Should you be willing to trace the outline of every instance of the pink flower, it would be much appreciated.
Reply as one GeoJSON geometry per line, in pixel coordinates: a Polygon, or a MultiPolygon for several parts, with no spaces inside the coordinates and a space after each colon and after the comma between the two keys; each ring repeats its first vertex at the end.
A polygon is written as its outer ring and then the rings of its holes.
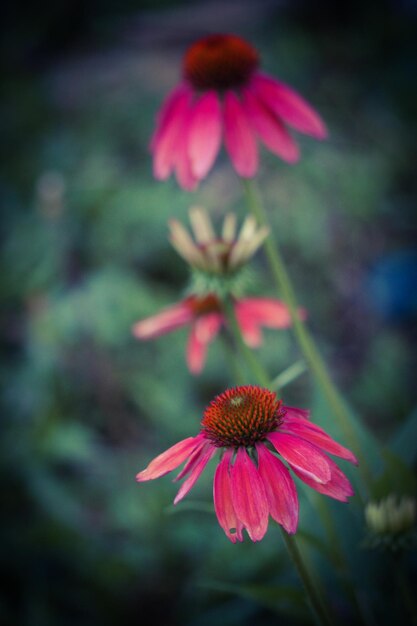
{"type": "MultiPolygon", "coordinates": [[[[186,350],[186,359],[189,370],[194,374],[200,373],[203,368],[209,343],[213,341],[224,324],[225,320],[220,299],[214,293],[203,296],[192,295],[155,315],[135,323],[132,330],[135,337],[143,340],[152,339],[181,327],[190,325],[191,329],[186,350]]],[[[290,327],[291,319],[287,306],[279,300],[270,298],[234,298],[234,305],[235,314],[244,340],[251,347],[258,347],[262,342],[261,326],[282,329],[290,327]]],[[[299,315],[304,316],[302,309],[299,315]]]]}
{"type": "Polygon", "coordinates": [[[227,390],[215,398],[206,409],[201,424],[201,432],[196,436],[182,440],[151,461],[147,468],[135,477],[140,482],[157,478],[170,472],[186,462],[175,480],[185,479],[174,500],[177,504],[193,487],[210,459],[220,450],[222,454],[214,476],[213,493],[215,510],[220,525],[232,543],[243,540],[243,528],[253,541],[260,541],[267,531],[269,515],[290,534],[296,533],[299,509],[296,488],[289,468],[304,482],[318,492],[344,502],[354,494],[350,482],[327,453],[357,464],[355,456],[308,419],[308,411],[282,405],[273,392],[254,386],[242,386],[227,390]]]}
{"type": "Polygon", "coordinates": [[[258,170],[258,139],[272,152],[288,163],[295,163],[299,158],[299,149],[285,125],[318,139],[324,139],[328,133],[321,118],[301,96],[285,84],[259,71],[259,57],[257,51],[248,43],[238,36],[229,34],[215,34],[196,41],[187,51],[184,58],[182,80],[167,97],[158,115],[157,126],[151,142],[154,174],[157,179],[166,180],[174,170],[180,186],[187,190],[195,190],[200,180],[204,179],[213,165],[223,141],[234,168],[241,177],[252,178],[258,170]]]}

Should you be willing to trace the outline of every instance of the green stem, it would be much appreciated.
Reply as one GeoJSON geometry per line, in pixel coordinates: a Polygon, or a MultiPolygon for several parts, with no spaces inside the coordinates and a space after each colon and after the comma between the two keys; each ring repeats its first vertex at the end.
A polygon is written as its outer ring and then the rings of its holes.
{"type": "Polygon", "coordinates": [[[311,576],[306,567],[300,551],[294,536],[289,535],[281,528],[282,537],[299,576],[303,584],[313,610],[321,624],[325,626],[331,626],[333,623],[328,613],[327,609],[314,584],[311,576]]]}
{"type": "Polygon", "coordinates": [[[228,363],[230,371],[231,371],[234,379],[238,385],[242,385],[246,384],[246,381],[244,373],[241,362],[237,359],[235,351],[230,343],[232,338],[226,331],[221,333],[222,345],[223,345],[225,357],[228,363]]]}
{"type": "MultiPolygon", "coordinates": [[[[284,541],[302,582],[312,607],[322,626],[331,626],[331,621],[324,603],[316,587],[313,582],[313,578],[305,565],[296,541],[295,537],[289,535],[281,528],[284,541]]],[[[234,311],[233,302],[230,298],[226,298],[223,302],[225,316],[234,339],[239,350],[249,367],[257,382],[264,387],[271,388],[271,382],[267,373],[254,354],[244,341],[234,311]]]]}
{"type": "Polygon", "coordinates": [[[252,373],[262,387],[270,387],[270,380],[268,374],[262,365],[255,356],[251,349],[247,346],[242,337],[238,323],[235,314],[233,302],[230,298],[225,298],[223,301],[224,313],[236,344],[239,350],[243,355],[252,373]]]}
{"type": "MultiPolygon", "coordinates": [[[[359,467],[364,483],[370,488],[372,480],[371,473],[356,432],[352,425],[350,416],[338,391],[331,379],[326,366],[317,348],[313,339],[298,314],[298,307],[294,289],[277,244],[271,232],[264,244],[273,275],[284,300],[288,307],[292,319],[293,329],[301,350],[311,370],[322,390],[344,435],[348,444],[357,455],[360,462],[359,467]]],[[[268,220],[263,206],[253,182],[243,179],[243,184],[249,208],[260,225],[268,226],[268,220]]]]}

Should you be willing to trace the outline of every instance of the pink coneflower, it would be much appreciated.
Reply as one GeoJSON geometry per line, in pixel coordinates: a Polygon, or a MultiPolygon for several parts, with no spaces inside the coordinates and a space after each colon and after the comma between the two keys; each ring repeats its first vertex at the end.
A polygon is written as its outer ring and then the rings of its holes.
{"type": "Polygon", "coordinates": [[[174,171],[180,186],[187,190],[195,189],[200,180],[204,179],[214,163],[223,139],[234,168],[239,175],[245,178],[253,177],[258,169],[258,139],[271,151],[289,163],[295,163],[299,158],[299,149],[285,125],[318,139],[326,138],[326,128],[320,117],[302,97],[285,84],[259,71],[259,55],[251,45],[238,36],[229,34],[214,34],[196,41],[186,52],[183,63],[183,79],[167,97],[158,116],[157,125],[151,144],[154,160],[154,174],[157,179],[164,180],[174,171]]]}
{"type": "Polygon", "coordinates": [[[227,390],[215,398],[206,409],[201,424],[201,432],[196,436],[182,440],[154,459],[135,479],[140,482],[157,478],[171,472],[187,461],[175,480],[186,478],[173,501],[177,504],[193,487],[210,459],[220,450],[221,458],[214,476],[213,491],[215,511],[220,525],[232,543],[243,540],[243,528],[254,542],[261,540],[266,533],[269,515],[291,534],[296,532],[298,521],[298,499],[295,484],[284,461],[301,480],[318,492],[344,502],[354,493],[348,479],[326,452],[357,464],[355,456],[308,419],[308,411],[283,405],[274,392],[254,386],[242,386],[227,390]]]}
{"type": "MultiPolygon", "coordinates": [[[[189,370],[194,374],[200,373],[205,363],[207,349],[210,342],[214,340],[221,328],[226,323],[221,300],[214,294],[208,294],[203,296],[192,295],[173,305],[166,308],[157,314],[135,323],[132,330],[135,337],[142,340],[152,339],[175,330],[180,327],[190,325],[191,329],[186,350],[186,359],[189,370]]],[[[281,301],[271,298],[233,298],[235,314],[244,340],[251,347],[258,347],[262,342],[261,326],[278,329],[284,329],[291,326],[291,317],[287,306],[281,301]]]]}

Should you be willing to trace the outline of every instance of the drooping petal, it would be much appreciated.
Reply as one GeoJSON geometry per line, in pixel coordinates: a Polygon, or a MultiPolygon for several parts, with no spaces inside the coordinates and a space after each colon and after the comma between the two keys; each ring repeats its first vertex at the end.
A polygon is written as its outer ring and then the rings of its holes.
{"type": "Polygon", "coordinates": [[[213,485],[213,495],[215,511],[220,525],[223,530],[232,543],[243,540],[242,530],[243,526],[237,517],[233,506],[231,490],[231,486],[229,470],[230,463],[233,452],[232,450],[227,450],[216,469],[213,485]]]}
{"type": "Polygon", "coordinates": [[[211,168],[218,153],[220,148],[222,132],[222,115],[219,98],[215,91],[206,91],[194,105],[190,122],[188,144],[188,152],[193,175],[198,179],[203,179],[207,174],[211,168]]]}
{"type": "Polygon", "coordinates": [[[250,314],[248,315],[244,307],[240,306],[241,302],[239,301],[235,303],[235,315],[243,338],[246,344],[252,348],[258,348],[262,343],[262,333],[258,323],[250,314]]]}
{"type": "Polygon", "coordinates": [[[250,319],[253,325],[260,325],[272,328],[281,329],[287,328],[291,326],[291,317],[287,306],[279,300],[271,298],[246,298],[237,301],[235,305],[236,314],[238,321],[242,321],[243,324],[248,324],[250,319]]]}
{"type": "Polygon", "coordinates": [[[351,451],[335,441],[322,429],[317,425],[295,417],[289,419],[285,419],[281,427],[281,428],[285,428],[285,431],[291,433],[312,443],[326,452],[347,460],[354,464],[359,464],[355,456],[351,451]]]}
{"type": "Polygon", "coordinates": [[[252,92],[249,88],[243,91],[244,97],[243,104],[250,122],[262,141],[268,149],[289,163],[294,163],[298,161],[300,155],[298,147],[296,143],[277,116],[272,113],[271,109],[266,107],[252,92]]]}
{"type": "Polygon", "coordinates": [[[256,447],[258,455],[258,470],[263,482],[269,505],[269,511],[273,519],[283,526],[284,529],[290,534],[294,534],[297,528],[299,507],[297,494],[295,484],[288,470],[275,455],[271,453],[263,443],[257,443],[256,447]]]}
{"type": "Polygon", "coordinates": [[[189,457],[183,468],[178,475],[174,478],[174,482],[178,482],[180,480],[189,473],[190,473],[204,453],[206,449],[211,444],[205,439],[207,438],[202,438],[200,442],[189,457]]]}
{"type": "Polygon", "coordinates": [[[153,167],[154,175],[158,180],[164,180],[169,176],[174,166],[178,149],[191,100],[192,93],[189,87],[182,85],[171,95],[171,101],[167,103],[167,108],[160,125],[152,142],[152,149],[154,157],[153,167]]]}
{"type": "Polygon", "coordinates": [[[321,494],[326,495],[342,502],[346,502],[349,497],[354,495],[354,491],[350,482],[343,472],[340,469],[330,458],[329,462],[331,470],[331,479],[325,484],[319,483],[293,468],[294,473],[306,484],[321,494]]]}
{"type": "Polygon", "coordinates": [[[172,117],[173,112],[175,112],[178,99],[180,99],[183,93],[186,88],[184,84],[180,84],[171,91],[165,99],[156,116],[156,127],[150,142],[150,150],[153,151],[161,136],[165,131],[167,125],[172,117]]]}
{"type": "Polygon", "coordinates": [[[222,318],[220,314],[214,312],[199,317],[195,320],[191,330],[187,344],[186,356],[187,364],[191,373],[196,374],[200,373],[204,366],[208,345],[215,337],[219,331],[222,323],[222,318]]]}
{"type": "Polygon", "coordinates": [[[314,445],[296,436],[279,432],[270,432],[267,437],[281,456],[289,463],[291,467],[296,469],[303,474],[320,483],[327,483],[331,478],[330,459],[314,445]]]}
{"type": "Polygon", "coordinates": [[[176,141],[176,147],[175,154],[173,158],[173,163],[178,184],[187,191],[193,191],[198,186],[199,180],[194,174],[191,167],[191,162],[189,154],[190,120],[193,109],[193,104],[190,99],[184,106],[183,116],[183,121],[179,135],[176,141]]]}
{"type": "Polygon", "coordinates": [[[262,479],[254,463],[248,455],[245,448],[239,447],[234,464],[230,467],[231,489],[233,506],[237,516],[247,531],[252,541],[258,541],[262,539],[266,532],[268,523],[268,502],[262,479]]]}
{"type": "Polygon", "coordinates": [[[318,139],[324,139],[327,135],[327,130],[323,121],[319,115],[298,93],[288,86],[267,75],[258,72],[252,79],[250,87],[258,98],[263,101],[265,105],[285,122],[300,132],[307,134],[318,139]]]}
{"type": "Polygon", "coordinates": [[[188,477],[184,482],[180,488],[174,500],[174,504],[176,504],[189,492],[196,482],[203,471],[209,460],[213,457],[216,452],[217,448],[213,445],[209,445],[200,456],[198,460],[192,469],[188,477]]]}
{"type": "Polygon", "coordinates": [[[198,435],[195,437],[189,437],[179,442],[152,460],[145,469],[137,474],[136,479],[139,482],[154,479],[163,476],[176,468],[184,462],[186,458],[190,456],[194,450],[200,443],[202,436],[198,435]]]}
{"type": "Polygon", "coordinates": [[[258,167],[258,150],[255,137],[253,131],[246,114],[240,102],[235,94],[231,91],[227,91],[225,95],[224,106],[224,131],[226,148],[236,172],[243,177],[251,177],[256,174],[258,167]]]}
{"type": "Polygon", "coordinates": [[[164,309],[164,310],[157,314],[144,319],[134,324],[132,330],[134,336],[140,339],[151,339],[172,331],[189,323],[193,318],[193,314],[191,309],[186,302],[180,302],[164,309]]]}

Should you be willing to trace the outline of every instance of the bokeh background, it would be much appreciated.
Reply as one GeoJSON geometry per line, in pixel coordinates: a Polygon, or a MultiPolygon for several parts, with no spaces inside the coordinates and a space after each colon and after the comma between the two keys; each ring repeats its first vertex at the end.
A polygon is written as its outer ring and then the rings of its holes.
{"type": "MultiPolygon", "coordinates": [[[[415,462],[417,262],[415,207],[416,195],[416,4],[410,0],[361,3],[245,1],[81,2],[58,0],[49,7],[4,7],[1,29],[2,100],[1,105],[1,297],[3,410],[1,430],[1,556],[0,622],[12,626],[82,626],[149,623],[171,626],[307,624],[310,618],[275,525],[260,544],[230,545],[211,511],[212,465],[186,501],[173,510],[174,487],[169,477],[137,486],[134,475],[154,456],[183,437],[196,434],[203,409],[211,397],[233,384],[220,342],[211,346],[205,372],[196,379],[187,372],[184,357],[185,329],[150,343],[138,343],[131,335],[132,323],[179,299],[187,285],[187,268],[167,242],[167,221],[172,215],[186,222],[190,204],[206,205],[217,224],[229,208],[245,216],[240,186],[224,154],[196,194],[183,193],[173,180],[161,184],[153,179],[148,146],[156,111],[166,93],[178,81],[182,53],[195,38],[213,32],[233,32],[248,38],[260,51],[264,68],[299,90],[321,113],[330,128],[330,140],[321,143],[299,136],[303,159],[291,167],[263,151],[261,179],[265,200],[302,303],[309,310],[309,323],[337,383],[358,418],[410,466],[415,462]]],[[[325,551],[334,541],[318,521],[313,502],[301,491],[300,541],[323,575],[334,606],[347,625],[355,622],[339,585],[344,576],[358,583],[358,597],[369,624],[391,623],[403,610],[387,558],[362,546],[366,531],[362,514],[338,503],[330,503],[343,541],[349,542],[348,569],[342,573],[330,564],[325,551]]],[[[283,389],[285,403],[312,407],[314,417],[336,437],[337,431],[307,372],[283,389]]],[[[269,331],[259,354],[273,376],[301,358],[290,333],[269,331]]],[[[275,295],[262,255],[258,255],[251,293],[275,295]]],[[[389,474],[401,492],[401,472],[394,462],[389,474]]],[[[408,557],[408,572],[415,575],[415,561],[408,557]]]]}

